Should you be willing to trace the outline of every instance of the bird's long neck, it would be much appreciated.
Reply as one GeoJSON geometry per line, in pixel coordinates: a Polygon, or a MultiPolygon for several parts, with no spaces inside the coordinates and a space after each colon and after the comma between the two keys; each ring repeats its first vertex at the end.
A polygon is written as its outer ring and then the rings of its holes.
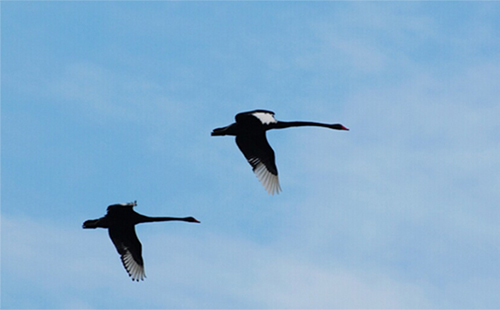
{"type": "Polygon", "coordinates": [[[348,129],[339,124],[328,124],[315,122],[305,121],[295,121],[289,122],[277,121],[279,122],[269,124],[269,129],[280,129],[292,127],[310,126],[321,127],[340,130],[346,130],[348,129]]]}
{"type": "Polygon", "coordinates": [[[169,221],[187,221],[187,218],[171,217],[152,217],[141,215],[142,216],[138,219],[138,223],[158,222],[169,221]]]}

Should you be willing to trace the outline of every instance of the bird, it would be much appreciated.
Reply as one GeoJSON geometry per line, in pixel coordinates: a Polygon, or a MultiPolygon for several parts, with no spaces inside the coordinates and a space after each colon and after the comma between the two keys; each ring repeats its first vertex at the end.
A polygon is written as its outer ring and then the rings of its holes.
{"type": "Polygon", "coordinates": [[[107,206],[107,215],[98,219],[88,220],[83,223],[83,229],[107,228],[110,238],[119,254],[123,265],[129,276],[135,281],[144,280],[145,277],[144,264],[142,256],[142,246],[135,232],[135,225],[142,223],[166,221],[182,221],[196,223],[201,222],[192,217],[186,217],[182,218],[174,217],[151,217],[140,214],[134,211],[133,207],[137,206],[137,201],[129,203],[120,203],[107,206]]]}
{"type": "Polygon", "coordinates": [[[211,136],[236,136],[236,143],[239,148],[251,166],[258,179],[270,195],[278,194],[281,190],[278,177],[278,172],[275,160],[275,155],[273,150],[269,144],[266,137],[266,131],[273,129],[280,129],[292,127],[309,126],[323,127],[338,130],[350,130],[341,124],[328,124],[306,121],[299,121],[285,122],[276,120],[272,111],[258,109],[251,111],[238,113],[235,117],[236,122],[225,127],[217,128],[211,132],[211,136]]]}

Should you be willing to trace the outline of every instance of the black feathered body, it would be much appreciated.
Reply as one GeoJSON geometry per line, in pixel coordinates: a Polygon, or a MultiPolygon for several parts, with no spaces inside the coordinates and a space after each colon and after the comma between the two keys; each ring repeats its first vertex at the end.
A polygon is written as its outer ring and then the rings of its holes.
{"type": "Polygon", "coordinates": [[[108,229],[109,236],[115,247],[128,274],[136,281],[142,280],[146,277],[144,270],[144,262],[142,256],[142,246],[137,236],[135,229],[135,225],[141,223],[161,221],[173,221],[200,222],[191,217],[180,218],[170,217],[150,217],[142,215],[134,211],[133,208],[137,202],[125,204],[116,204],[108,206],[106,215],[99,219],[85,221],[82,228],[104,228],[108,229]]]}
{"type": "Polygon", "coordinates": [[[306,126],[314,126],[340,130],[349,130],[340,124],[328,124],[313,122],[296,121],[294,122],[285,122],[277,121],[274,117],[274,112],[266,110],[254,110],[247,112],[240,113],[235,116],[236,122],[228,126],[214,129],[211,136],[220,136],[229,135],[236,136],[236,144],[251,166],[258,179],[262,183],[269,194],[279,193],[281,190],[279,183],[277,167],[275,161],[275,153],[267,141],[266,130],[306,126]]]}

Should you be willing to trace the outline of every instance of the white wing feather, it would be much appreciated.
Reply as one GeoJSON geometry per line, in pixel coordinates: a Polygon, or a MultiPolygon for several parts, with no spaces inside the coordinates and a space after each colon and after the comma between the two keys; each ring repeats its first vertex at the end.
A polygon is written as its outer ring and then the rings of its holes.
{"type": "Polygon", "coordinates": [[[132,255],[130,251],[126,248],[126,253],[121,256],[121,259],[123,264],[129,275],[132,279],[134,281],[144,280],[145,276],[146,278],[144,267],[140,265],[134,260],[132,255]]]}
{"type": "Polygon", "coordinates": [[[262,123],[262,124],[266,125],[272,123],[277,123],[277,121],[272,114],[264,112],[254,112],[256,113],[252,113],[252,115],[259,119],[262,123]]]}
{"type": "Polygon", "coordinates": [[[273,174],[267,170],[266,166],[261,162],[259,162],[255,167],[254,169],[254,173],[270,195],[278,194],[282,190],[281,189],[278,176],[273,174]]]}

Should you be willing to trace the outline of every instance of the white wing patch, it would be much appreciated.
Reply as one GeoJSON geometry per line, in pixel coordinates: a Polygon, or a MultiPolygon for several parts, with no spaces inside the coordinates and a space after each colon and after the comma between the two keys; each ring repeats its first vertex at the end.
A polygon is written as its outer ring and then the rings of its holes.
{"type": "Polygon", "coordinates": [[[133,206],[131,207],[137,206],[137,201],[133,201],[135,202],[125,203],[120,203],[116,205],[125,206],[133,206]]]}
{"type": "Polygon", "coordinates": [[[278,176],[273,174],[267,170],[266,166],[261,162],[257,159],[251,159],[254,163],[258,162],[258,163],[253,170],[259,180],[265,188],[268,193],[268,194],[272,195],[277,194],[281,191],[281,188],[279,182],[278,176]]]}
{"type": "Polygon", "coordinates": [[[144,267],[140,265],[134,260],[132,255],[130,251],[126,248],[126,253],[121,256],[121,259],[124,266],[129,275],[132,279],[134,281],[144,280],[145,276],[146,278],[144,267]]]}
{"type": "Polygon", "coordinates": [[[259,119],[262,123],[262,124],[266,125],[272,123],[277,123],[277,121],[272,114],[264,112],[254,112],[256,113],[252,113],[252,115],[259,119]]]}

